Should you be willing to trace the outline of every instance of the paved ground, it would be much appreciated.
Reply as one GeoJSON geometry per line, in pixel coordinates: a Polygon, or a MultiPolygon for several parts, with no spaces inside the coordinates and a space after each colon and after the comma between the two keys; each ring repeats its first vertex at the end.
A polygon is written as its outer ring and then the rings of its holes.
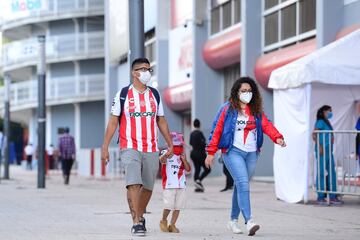
{"type": "MultiPolygon", "coordinates": [[[[88,240],[99,239],[103,240],[128,239],[135,239],[129,234],[131,223],[126,201],[123,180],[106,181],[102,180],[92,180],[81,177],[73,176],[70,186],[63,186],[60,174],[52,173],[47,180],[47,189],[36,189],[36,177],[35,172],[26,172],[19,168],[11,168],[12,180],[0,182],[0,240],[7,240],[21,239],[28,240],[84,239],[88,240]]],[[[345,205],[326,207],[311,204],[289,204],[276,200],[274,193],[274,184],[255,182],[252,186],[252,194],[253,216],[262,227],[254,239],[360,239],[360,199],[356,197],[345,197],[345,205]]],[[[248,239],[252,238],[243,234],[235,235],[226,230],[226,223],[228,219],[231,196],[231,192],[219,193],[226,179],[220,177],[206,179],[204,183],[207,188],[205,193],[194,193],[191,180],[188,189],[188,198],[187,209],[181,213],[178,223],[181,233],[177,234],[161,233],[158,227],[162,209],[160,181],[156,183],[154,194],[148,209],[151,213],[146,215],[148,234],[147,239],[192,239],[196,240],[221,239],[248,239]]]]}

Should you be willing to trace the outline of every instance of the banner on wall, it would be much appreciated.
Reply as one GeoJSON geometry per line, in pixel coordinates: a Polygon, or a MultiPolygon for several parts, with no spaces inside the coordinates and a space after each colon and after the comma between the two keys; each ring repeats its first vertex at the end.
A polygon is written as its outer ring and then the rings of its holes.
{"type": "Polygon", "coordinates": [[[2,16],[4,20],[10,20],[18,18],[21,18],[29,16],[35,12],[48,9],[48,1],[46,0],[0,0],[5,2],[3,2],[2,16]]]}
{"type": "Polygon", "coordinates": [[[192,80],[193,56],[192,23],[191,21],[187,24],[182,25],[170,31],[169,36],[169,86],[177,85],[192,80]]]}

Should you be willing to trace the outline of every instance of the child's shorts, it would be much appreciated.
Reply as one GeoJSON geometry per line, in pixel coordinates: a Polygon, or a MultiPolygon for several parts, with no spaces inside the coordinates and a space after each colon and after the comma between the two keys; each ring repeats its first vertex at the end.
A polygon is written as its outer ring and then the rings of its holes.
{"type": "Polygon", "coordinates": [[[163,192],[164,208],[166,209],[173,210],[177,210],[184,209],[186,204],[186,193],[185,189],[164,189],[163,192]]]}

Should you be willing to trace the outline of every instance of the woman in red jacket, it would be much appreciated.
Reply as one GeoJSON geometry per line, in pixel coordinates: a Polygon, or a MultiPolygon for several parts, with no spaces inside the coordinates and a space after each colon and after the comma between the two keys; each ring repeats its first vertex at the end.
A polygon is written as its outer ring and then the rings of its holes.
{"type": "Polygon", "coordinates": [[[224,162],[234,180],[235,186],[232,199],[231,220],[228,224],[228,229],[236,233],[242,233],[238,223],[238,218],[241,211],[244,218],[248,235],[251,236],[261,227],[255,223],[251,216],[250,198],[249,189],[249,181],[254,171],[263,139],[263,132],[267,135],[276,143],[283,147],[287,146],[282,136],[267,118],[263,112],[262,105],[262,99],[257,86],[254,80],[248,77],[242,77],[235,82],[232,87],[230,99],[221,108],[215,119],[207,148],[208,155],[205,161],[206,166],[209,167],[213,164],[214,156],[218,149],[222,150],[224,162]]]}

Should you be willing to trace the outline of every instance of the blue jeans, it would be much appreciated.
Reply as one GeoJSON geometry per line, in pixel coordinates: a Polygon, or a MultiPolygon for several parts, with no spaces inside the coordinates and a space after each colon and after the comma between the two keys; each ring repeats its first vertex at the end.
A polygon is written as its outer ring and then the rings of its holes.
{"type": "MultiPolygon", "coordinates": [[[[324,155],[320,155],[320,158],[318,163],[317,164],[316,182],[317,190],[320,191],[332,191],[336,192],[337,190],[337,178],[335,168],[335,164],[334,157],[329,145],[324,147],[323,154],[324,155]],[[327,176],[326,174],[327,171],[327,176]]],[[[316,200],[321,200],[326,198],[327,194],[320,192],[318,192],[318,199],[316,200]]],[[[329,198],[332,199],[336,198],[336,194],[329,194],[329,198]]],[[[317,147],[317,145],[315,150],[316,156],[316,158],[318,158],[317,147]]]]}
{"type": "Polygon", "coordinates": [[[254,172],[258,156],[257,152],[246,152],[239,149],[233,146],[227,153],[223,155],[224,162],[232,177],[235,185],[233,193],[232,202],[231,216],[231,220],[237,220],[239,216],[241,211],[245,221],[246,222],[251,219],[250,192],[249,194],[249,182],[254,172]]]}

